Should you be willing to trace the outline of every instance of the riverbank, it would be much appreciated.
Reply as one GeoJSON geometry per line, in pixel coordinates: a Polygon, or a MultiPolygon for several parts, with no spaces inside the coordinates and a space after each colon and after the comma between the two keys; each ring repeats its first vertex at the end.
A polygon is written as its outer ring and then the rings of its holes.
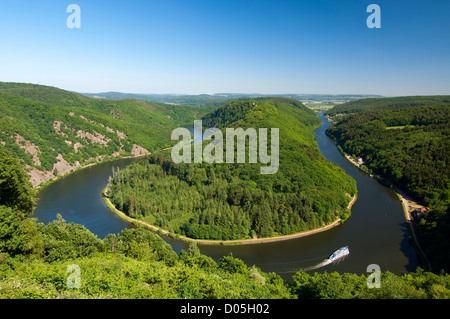
{"type": "Polygon", "coordinates": [[[413,219],[410,214],[414,207],[422,207],[410,197],[398,188],[394,187],[395,192],[402,203],[403,208],[406,220],[409,226],[411,236],[414,242],[417,251],[419,252],[422,259],[426,264],[428,268],[427,270],[431,272],[432,268],[431,264],[422,248],[421,247],[417,238],[414,227],[414,223],[413,219]]]}
{"type": "Polygon", "coordinates": [[[33,188],[38,192],[49,185],[67,176],[72,174],[89,167],[104,163],[121,159],[140,158],[151,154],[151,152],[147,152],[149,153],[139,155],[123,156],[105,158],[99,161],[97,161],[84,165],[74,168],[66,172],[39,184],[33,188]]]}
{"type": "MultiPolygon", "coordinates": [[[[396,194],[402,204],[404,214],[406,221],[409,226],[409,231],[415,247],[418,254],[428,269],[427,270],[431,272],[432,267],[430,262],[427,257],[420,245],[414,229],[414,222],[411,213],[414,209],[424,207],[397,187],[389,183],[392,187],[391,188],[396,194]]],[[[344,153],[345,158],[362,171],[368,173],[361,167],[361,163],[357,162],[356,160],[352,159],[350,155],[344,153]]],[[[375,177],[379,181],[385,181],[383,177],[376,175],[370,174],[371,177],[375,177]]]]}
{"type": "MultiPolygon", "coordinates": [[[[282,241],[304,237],[319,233],[330,229],[339,225],[342,221],[339,217],[332,223],[316,229],[301,232],[288,235],[260,238],[229,240],[214,240],[196,239],[172,233],[168,231],[148,223],[144,221],[132,218],[116,208],[111,202],[107,194],[109,185],[107,185],[102,193],[103,200],[109,209],[123,219],[134,225],[142,225],[159,234],[187,242],[193,242],[206,245],[242,245],[259,244],[282,241]]],[[[355,194],[346,208],[350,210],[356,201],[357,195],[355,194]]]]}
{"type": "MultiPolygon", "coordinates": [[[[314,272],[335,271],[341,274],[345,273],[366,274],[366,265],[374,263],[382,265],[383,271],[388,271],[400,275],[415,271],[419,265],[416,251],[412,244],[400,203],[393,196],[392,191],[384,187],[358,170],[341,155],[333,142],[324,133],[329,124],[320,116],[324,122],[324,126],[315,131],[317,142],[322,153],[327,159],[337,164],[358,182],[358,197],[351,210],[351,216],[335,228],[302,238],[255,245],[198,245],[202,253],[217,261],[233,252],[234,257],[242,259],[247,265],[256,265],[267,273],[274,272],[290,282],[295,271],[314,265],[339,247],[348,246],[352,252],[351,257],[341,262],[314,271],[314,272]],[[387,214],[381,212],[393,212],[387,214]]],[[[105,205],[105,201],[101,197],[102,192],[112,171],[112,167],[123,169],[135,160],[129,159],[114,161],[97,165],[70,175],[48,186],[40,192],[38,203],[33,217],[44,223],[52,222],[58,212],[65,220],[83,225],[99,238],[104,238],[109,234],[118,234],[125,229],[136,227],[132,223],[121,218],[105,205]]],[[[186,249],[189,243],[170,237],[162,236],[177,254],[186,249]]],[[[350,196],[337,215],[341,217],[350,201],[350,196]]],[[[152,230],[145,227],[148,232],[152,230]]],[[[151,225],[151,220],[146,220],[151,225]]],[[[335,217],[330,222],[334,221],[335,217]]]]}

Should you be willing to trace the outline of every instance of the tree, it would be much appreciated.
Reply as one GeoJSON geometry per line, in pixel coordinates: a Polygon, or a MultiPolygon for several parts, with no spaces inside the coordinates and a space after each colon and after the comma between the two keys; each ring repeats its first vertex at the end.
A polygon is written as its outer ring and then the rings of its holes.
{"type": "Polygon", "coordinates": [[[227,256],[225,256],[219,260],[219,268],[231,273],[239,273],[247,275],[249,274],[249,271],[247,267],[243,261],[237,258],[234,258],[232,253],[231,253],[227,256]]]}
{"type": "Polygon", "coordinates": [[[0,252],[7,253],[12,256],[21,254],[41,256],[43,249],[43,240],[41,235],[38,231],[34,219],[29,219],[26,214],[21,211],[15,210],[9,207],[4,206],[0,206],[0,252]]]}
{"type": "Polygon", "coordinates": [[[30,216],[33,212],[33,207],[35,200],[35,193],[29,180],[29,176],[25,172],[25,167],[15,154],[9,152],[0,143],[0,204],[9,207],[19,210],[30,216]]]}
{"type": "Polygon", "coordinates": [[[189,253],[193,256],[197,256],[200,255],[200,251],[196,243],[195,242],[191,242],[193,243],[190,243],[188,249],[189,253]]]}
{"type": "Polygon", "coordinates": [[[27,218],[33,213],[33,205],[35,201],[35,193],[29,181],[29,177],[25,172],[24,165],[19,161],[15,155],[9,152],[0,143],[0,251],[11,255],[26,254],[41,255],[43,248],[43,244],[41,236],[36,227],[35,220],[27,218]]]}

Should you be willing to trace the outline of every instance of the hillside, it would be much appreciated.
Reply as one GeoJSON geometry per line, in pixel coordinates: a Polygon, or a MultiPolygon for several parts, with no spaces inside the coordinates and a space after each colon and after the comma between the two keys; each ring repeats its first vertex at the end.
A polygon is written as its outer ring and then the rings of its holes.
{"type": "MultiPolygon", "coordinates": [[[[224,163],[174,164],[169,153],[151,156],[114,174],[109,195],[115,207],[134,218],[140,218],[151,224],[191,238],[227,240],[284,235],[317,228],[333,222],[339,217],[344,219],[349,216],[347,206],[356,191],[355,181],[346,175],[343,170],[323,157],[318,148],[313,130],[319,126],[320,122],[315,113],[296,100],[280,98],[259,98],[231,102],[217,109],[203,118],[203,128],[216,126],[225,132],[225,128],[279,128],[279,170],[274,174],[260,174],[261,163],[224,163]]],[[[209,144],[204,140],[203,146],[209,144]]]]}
{"type": "Polygon", "coordinates": [[[86,164],[111,157],[141,155],[171,145],[170,134],[173,129],[186,121],[190,122],[208,110],[195,107],[181,107],[134,100],[113,101],[92,99],[85,96],[51,87],[31,84],[13,83],[0,83],[0,142],[7,149],[17,154],[27,165],[34,186],[86,164]]]}
{"type": "Polygon", "coordinates": [[[339,114],[347,114],[370,110],[376,110],[389,109],[393,110],[408,107],[428,106],[445,105],[450,106],[450,95],[442,95],[438,96],[410,96],[383,98],[366,98],[338,105],[325,113],[325,115],[331,116],[335,116],[339,114]]]}
{"type": "Polygon", "coordinates": [[[361,157],[366,168],[404,191],[429,209],[427,213],[414,220],[420,236],[419,240],[436,271],[450,269],[450,260],[448,256],[450,232],[449,222],[450,196],[450,173],[449,169],[450,139],[450,106],[422,106],[390,110],[366,111],[346,116],[328,129],[327,134],[332,137],[343,151],[356,157],[361,157]]]}

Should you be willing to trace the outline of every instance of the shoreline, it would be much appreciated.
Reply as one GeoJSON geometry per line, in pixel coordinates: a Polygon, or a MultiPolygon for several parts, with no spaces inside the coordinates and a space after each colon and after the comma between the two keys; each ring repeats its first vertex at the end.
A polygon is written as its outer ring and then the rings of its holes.
{"type": "MultiPolygon", "coordinates": [[[[342,219],[338,217],[335,221],[330,224],[314,229],[287,235],[259,238],[228,240],[217,240],[199,239],[191,238],[173,233],[169,231],[150,224],[144,221],[130,217],[123,212],[117,209],[111,202],[107,194],[110,185],[107,185],[102,192],[102,197],[107,207],[118,216],[134,225],[138,224],[144,226],[157,233],[168,237],[186,242],[193,242],[204,245],[240,245],[261,244],[273,242],[289,240],[304,237],[325,231],[340,225],[342,219]]],[[[350,211],[357,198],[356,193],[346,208],[350,211]]]]}
{"type": "MultiPolygon", "coordinates": [[[[424,207],[417,202],[417,201],[413,199],[404,192],[397,187],[391,183],[392,187],[391,190],[395,193],[400,201],[402,206],[405,219],[409,227],[410,236],[415,247],[416,252],[427,266],[429,272],[432,269],[431,264],[422,248],[421,247],[415,232],[413,219],[410,214],[410,210],[411,206],[424,207]]],[[[344,157],[350,162],[354,165],[358,167],[363,173],[368,173],[361,169],[360,164],[353,160],[349,154],[343,153],[344,157]]],[[[375,176],[374,174],[370,174],[371,178],[375,176]]],[[[380,175],[379,178],[384,179],[380,175]]]]}
{"type": "Polygon", "coordinates": [[[421,247],[417,238],[414,228],[413,218],[411,216],[409,211],[411,206],[409,202],[413,203],[416,205],[418,205],[416,201],[415,201],[398,188],[394,186],[394,190],[399,199],[400,199],[406,220],[409,225],[410,233],[411,231],[411,236],[416,247],[416,251],[418,251],[421,257],[422,257],[428,268],[428,271],[432,272],[432,266],[425,253],[421,247]]]}
{"type": "Polygon", "coordinates": [[[86,168],[94,166],[99,164],[106,163],[112,161],[126,159],[143,157],[151,154],[151,152],[149,152],[149,153],[141,155],[133,155],[121,157],[117,157],[105,159],[82,166],[73,169],[63,174],[59,175],[40,184],[32,188],[38,192],[55,182],[63,178],[79,171],[86,168]]]}

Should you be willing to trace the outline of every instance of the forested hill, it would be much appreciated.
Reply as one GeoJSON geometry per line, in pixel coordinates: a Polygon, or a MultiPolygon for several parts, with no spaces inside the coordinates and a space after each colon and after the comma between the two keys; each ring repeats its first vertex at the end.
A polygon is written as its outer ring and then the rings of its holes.
{"type": "MultiPolygon", "coordinates": [[[[238,126],[259,127],[260,124],[266,125],[266,123],[271,118],[261,118],[262,111],[257,108],[254,108],[259,102],[271,105],[281,112],[287,113],[303,124],[302,126],[308,127],[313,129],[319,127],[321,122],[313,110],[310,109],[303,105],[303,103],[297,100],[277,97],[263,97],[250,100],[246,99],[241,99],[237,101],[231,102],[224,106],[217,109],[203,117],[203,127],[220,127],[224,128],[230,125],[238,126]]],[[[276,124],[282,124],[281,122],[276,124]]]]}
{"type": "MultiPolygon", "coordinates": [[[[182,250],[178,255],[160,236],[142,228],[125,229],[119,235],[111,234],[100,240],[82,225],[66,222],[60,217],[47,225],[27,217],[32,215],[34,195],[23,166],[15,155],[7,151],[0,144],[0,234],[0,299],[182,299],[260,299],[323,298],[370,299],[385,298],[450,298],[450,276],[421,272],[409,273],[400,277],[388,272],[382,274],[380,289],[369,289],[366,284],[368,275],[328,273],[320,274],[311,274],[301,271],[294,275],[291,282],[287,282],[275,273],[265,273],[255,266],[249,267],[241,260],[228,255],[216,262],[211,258],[202,254],[196,245],[190,244],[188,251],[182,250]],[[73,277],[76,266],[79,271],[79,282],[73,277]]],[[[176,309],[167,315],[175,318],[180,311],[176,309]]]]}
{"type": "MultiPolygon", "coordinates": [[[[203,128],[217,126],[224,132],[226,127],[259,128],[268,128],[269,132],[273,128],[279,128],[279,170],[274,174],[260,174],[261,163],[226,163],[174,164],[169,156],[165,157],[156,154],[114,174],[109,195],[115,206],[132,217],[141,218],[153,225],[193,238],[226,240],[285,235],[320,227],[335,221],[339,217],[346,219],[349,215],[347,206],[352,196],[356,194],[356,183],[340,168],[323,157],[318,148],[313,130],[321,124],[315,113],[296,100],[281,98],[259,98],[235,101],[221,107],[204,117],[203,128]]],[[[205,140],[203,146],[209,144],[205,140]]]]}
{"type": "Polygon", "coordinates": [[[0,142],[7,149],[17,154],[27,165],[34,186],[73,169],[89,163],[110,157],[144,154],[173,144],[170,138],[171,131],[181,123],[190,122],[206,113],[209,108],[189,107],[181,107],[127,99],[118,101],[99,100],[52,87],[30,84],[0,82],[0,142]]]}
{"type": "Polygon", "coordinates": [[[338,105],[327,111],[324,115],[333,116],[340,114],[344,114],[355,113],[368,110],[397,109],[408,107],[428,106],[445,105],[450,106],[450,95],[437,95],[435,96],[408,96],[384,98],[367,98],[349,102],[338,105]]]}
{"type": "Polygon", "coordinates": [[[330,127],[327,132],[346,153],[362,158],[365,167],[371,172],[378,174],[392,183],[429,208],[428,212],[415,221],[419,232],[419,240],[435,270],[450,270],[450,260],[448,252],[450,248],[449,240],[450,236],[450,173],[449,169],[450,139],[450,106],[423,106],[421,107],[411,107],[394,110],[385,110],[367,111],[349,115],[344,117],[338,122],[330,127]]]}
{"type": "Polygon", "coordinates": [[[359,99],[373,97],[381,97],[380,95],[352,94],[341,95],[319,94],[276,94],[272,95],[255,93],[217,93],[212,95],[208,94],[191,95],[177,94],[140,94],[116,92],[103,92],[101,93],[80,93],[86,96],[101,99],[117,100],[130,98],[133,99],[179,105],[206,106],[221,106],[235,100],[244,98],[246,99],[271,96],[269,97],[278,97],[294,99],[313,104],[322,103],[329,105],[332,104],[353,101],[359,99]]]}

